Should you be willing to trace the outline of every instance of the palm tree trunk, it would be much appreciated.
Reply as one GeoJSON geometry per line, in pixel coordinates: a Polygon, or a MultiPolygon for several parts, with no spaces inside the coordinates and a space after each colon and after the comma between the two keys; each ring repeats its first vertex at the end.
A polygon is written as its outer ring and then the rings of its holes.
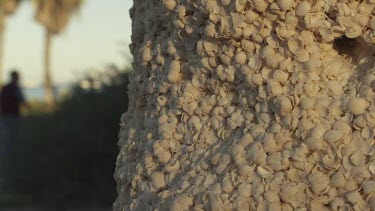
{"type": "Polygon", "coordinates": [[[45,43],[44,62],[44,77],[45,81],[44,85],[45,93],[45,99],[46,103],[50,106],[53,106],[54,102],[53,86],[51,74],[51,54],[52,34],[47,28],[46,30],[45,39],[45,43]]]}
{"type": "Polygon", "coordinates": [[[6,17],[4,13],[0,12],[0,87],[2,86],[3,78],[2,76],[3,72],[3,68],[4,46],[5,48],[4,43],[5,23],[6,17]]]}

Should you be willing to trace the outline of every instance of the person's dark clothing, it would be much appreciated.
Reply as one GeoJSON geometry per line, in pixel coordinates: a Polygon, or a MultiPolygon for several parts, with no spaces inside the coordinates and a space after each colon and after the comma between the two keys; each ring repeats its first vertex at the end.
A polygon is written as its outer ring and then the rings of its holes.
{"type": "Polygon", "coordinates": [[[1,89],[0,96],[0,130],[1,128],[0,135],[0,158],[6,154],[12,149],[15,144],[19,126],[20,120],[20,107],[23,102],[24,104],[24,98],[21,90],[17,83],[9,83],[1,89]]]}
{"type": "Polygon", "coordinates": [[[20,114],[20,105],[24,102],[24,98],[22,94],[21,90],[18,85],[13,83],[9,83],[9,84],[3,87],[0,94],[1,95],[0,100],[1,110],[1,114],[4,116],[11,116],[18,117],[20,114]]]}

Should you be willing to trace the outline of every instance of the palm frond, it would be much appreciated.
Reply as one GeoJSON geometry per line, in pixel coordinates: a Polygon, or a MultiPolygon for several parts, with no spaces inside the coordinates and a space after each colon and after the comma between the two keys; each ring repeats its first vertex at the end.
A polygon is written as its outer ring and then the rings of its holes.
{"type": "Polygon", "coordinates": [[[14,13],[18,7],[18,6],[21,1],[22,0],[0,0],[0,10],[3,14],[8,15],[10,15],[14,13]]]}
{"type": "Polygon", "coordinates": [[[84,1],[85,0],[32,0],[36,8],[36,12],[35,16],[36,20],[46,27],[49,31],[56,34],[61,32],[65,28],[69,21],[72,14],[76,13],[81,7],[84,1]]]}

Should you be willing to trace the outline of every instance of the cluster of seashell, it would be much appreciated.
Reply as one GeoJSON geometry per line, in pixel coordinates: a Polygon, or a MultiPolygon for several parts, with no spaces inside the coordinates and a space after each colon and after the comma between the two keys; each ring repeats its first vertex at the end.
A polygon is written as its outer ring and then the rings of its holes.
{"type": "Polygon", "coordinates": [[[375,210],[375,47],[375,0],[210,0],[134,0],[134,5],[130,12],[133,22],[133,29],[131,50],[134,57],[133,68],[128,94],[130,99],[129,110],[122,116],[119,145],[120,149],[115,176],[118,186],[118,197],[114,205],[114,210],[274,210],[375,210]]]}

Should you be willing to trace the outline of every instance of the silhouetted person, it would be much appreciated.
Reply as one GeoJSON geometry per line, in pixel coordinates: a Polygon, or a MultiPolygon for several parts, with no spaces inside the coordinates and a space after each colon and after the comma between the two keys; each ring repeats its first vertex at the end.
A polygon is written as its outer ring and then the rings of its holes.
{"type": "Polygon", "coordinates": [[[25,102],[22,91],[18,83],[19,79],[19,75],[17,71],[12,71],[10,75],[10,82],[4,86],[1,90],[0,95],[1,117],[3,123],[4,133],[3,135],[6,140],[2,141],[2,146],[3,144],[2,150],[7,151],[14,143],[16,137],[19,124],[20,110],[21,105],[25,102]]]}

